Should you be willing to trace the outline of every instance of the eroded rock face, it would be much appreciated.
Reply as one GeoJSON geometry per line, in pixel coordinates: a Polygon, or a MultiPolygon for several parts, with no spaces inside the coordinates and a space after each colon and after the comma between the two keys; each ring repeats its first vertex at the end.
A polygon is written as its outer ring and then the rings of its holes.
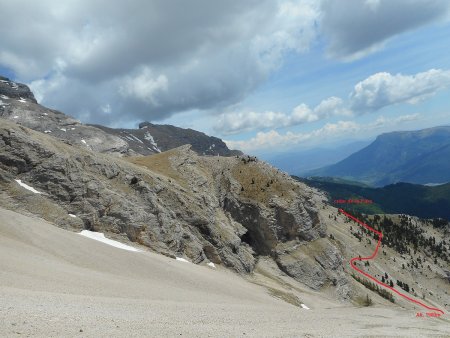
{"type": "Polygon", "coordinates": [[[322,238],[306,245],[302,244],[293,245],[289,243],[281,243],[277,246],[276,253],[276,261],[281,270],[315,290],[319,290],[324,287],[336,287],[338,292],[342,298],[349,298],[350,288],[343,269],[343,258],[338,249],[325,238],[322,238]]]}
{"type": "MultiPolygon", "coordinates": [[[[182,187],[172,183],[170,179],[112,157],[92,152],[83,148],[60,143],[50,137],[13,124],[3,120],[0,129],[0,158],[1,186],[7,191],[16,186],[15,178],[20,178],[44,194],[33,197],[36,204],[46,200],[63,208],[66,212],[77,216],[82,222],[83,228],[109,233],[125,233],[129,239],[145,245],[158,252],[171,256],[186,256],[195,263],[209,260],[229,266],[240,272],[251,272],[255,261],[252,249],[247,245],[242,245],[239,237],[244,230],[241,226],[229,219],[214,208],[217,203],[214,196],[209,196],[210,202],[205,204],[200,196],[192,195],[182,187]]],[[[57,223],[61,225],[70,219],[62,217],[57,223]]],[[[19,207],[26,208],[22,203],[19,197],[16,202],[19,207]]],[[[45,212],[37,213],[45,218],[45,212]]]]}
{"type": "Polygon", "coordinates": [[[320,220],[313,197],[314,191],[264,163],[246,160],[241,157],[200,157],[187,146],[150,156],[125,159],[99,153],[82,145],[61,142],[51,136],[28,129],[3,119],[0,128],[0,185],[14,202],[17,209],[28,210],[62,227],[83,228],[115,235],[126,234],[129,240],[137,242],[165,255],[186,257],[195,263],[211,261],[231,268],[242,273],[252,272],[258,255],[271,256],[286,273],[314,289],[331,286],[345,290],[346,281],[341,272],[342,258],[338,250],[325,237],[325,228],[320,220]],[[36,195],[19,189],[14,179],[19,178],[44,194],[36,195]],[[76,219],[69,218],[68,214],[77,215],[76,219]]]}

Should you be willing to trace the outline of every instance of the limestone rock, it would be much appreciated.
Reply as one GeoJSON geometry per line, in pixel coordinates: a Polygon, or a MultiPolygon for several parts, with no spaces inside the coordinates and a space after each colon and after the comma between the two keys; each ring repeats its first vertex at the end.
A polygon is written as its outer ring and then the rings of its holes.
{"type": "Polygon", "coordinates": [[[240,273],[252,273],[259,255],[272,256],[284,272],[314,289],[331,286],[345,291],[346,281],[342,274],[342,258],[336,248],[324,236],[326,227],[320,220],[314,200],[315,191],[265,163],[245,156],[224,157],[200,156],[187,145],[154,155],[119,158],[105,153],[93,143],[88,147],[82,143],[60,141],[50,134],[40,133],[2,118],[0,128],[0,185],[15,209],[28,211],[63,227],[78,230],[82,228],[106,233],[110,236],[120,238],[124,235],[130,240],[171,257],[186,257],[194,263],[213,262],[231,268],[240,273]],[[18,186],[13,179],[19,179],[43,193],[36,195],[18,186]],[[77,216],[73,221],[69,214],[77,216]]]}

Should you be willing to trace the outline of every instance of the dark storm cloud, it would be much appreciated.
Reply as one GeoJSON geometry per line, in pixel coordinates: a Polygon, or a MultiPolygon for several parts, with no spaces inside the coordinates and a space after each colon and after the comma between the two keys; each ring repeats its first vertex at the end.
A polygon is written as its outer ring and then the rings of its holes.
{"type": "Polygon", "coordinates": [[[440,16],[448,7],[447,2],[434,0],[423,1],[403,0],[389,1],[363,0],[326,1],[322,4],[316,0],[234,0],[222,1],[200,0],[131,0],[127,1],[81,0],[56,1],[52,0],[0,0],[0,67],[11,69],[19,80],[29,83],[41,103],[73,115],[84,121],[113,124],[141,120],[160,120],[180,112],[197,109],[218,112],[243,100],[268,78],[281,64],[286,53],[305,52],[316,38],[321,28],[330,42],[330,53],[343,58],[365,52],[391,36],[426,23],[440,16]]]}
{"type": "Polygon", "coordinates": [[[296,4],[268,0],[228,1],[193,0],[189,1],[143,0],[115,2],[101,0],[69,1],[18,1],[0,1],[2,17],[0,28],[2,32],[0,48],[0,66],[12,69],[20,80],[30,82],[37,97],[42,103],[75,115],[86,121],[97,122],[137,119],[161,119],[174,113],[191,109],[216,109],[239,101],[264,81],[279,64],[283,53],[288,50],[304,50],[314,37],[317,12],[313,1],[301,1],[296,4]]]}
{"type": "Polygon", "coordinates": [[[329,42],[328,50],[331,56],[344,59],[349,59],[361,57],[376,49],[387,39],[403,32],[413,29],[442,17],[448,13],[450,2],[446,0],[350,0],[341,1],[327,0],[322,3],[323,18],[322,23],[322,29],[329,42]]]}

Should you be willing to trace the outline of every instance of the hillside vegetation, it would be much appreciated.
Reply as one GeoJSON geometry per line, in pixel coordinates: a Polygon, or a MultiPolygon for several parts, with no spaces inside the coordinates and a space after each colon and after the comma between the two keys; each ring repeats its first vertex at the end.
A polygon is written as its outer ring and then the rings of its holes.
{"type": "MultiPolygon", "coordinates": [[[[322,190],[328,193],[331,202],[341,199],[367,199],[373,202],[369,204],[348,204],[343,206],[352,210],[369,214],[383,213],[398,214],[407,214],[417,216],[423,218],[444,218],[450,221],[450,183],[436,186],[428,186],[406,183],[399,183],[390,185],[380,188],[374,188],[347,181],[340,181],[333,178],[329,179],[325,178],[314,177],[306,179],[296,177],[298,180],[322,190]]],[[[334,204],[338,207],[342,207],[343,205],[334,204]]]]}

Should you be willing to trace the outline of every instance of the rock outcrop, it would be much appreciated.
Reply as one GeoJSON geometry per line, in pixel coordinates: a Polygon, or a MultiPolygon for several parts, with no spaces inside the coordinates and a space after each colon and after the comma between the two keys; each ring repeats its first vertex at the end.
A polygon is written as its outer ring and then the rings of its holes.
{"type": "Polygon", "coordinates": [[[0,76],[0,100],[16,99],[14,100],[28,101],[33,103],[37,103],[37,102],[33,94],[27,86],[23,84],[17,83],[5,77],[0,76]]]}
{"type": "Polygon", "coordinates": [[[109,134],[119,137],[128,143],[129,147],[135,152],[142,155],[149,155],[176,148],[186,144],[190,144],[193,151],[200,155],[221,156],[229,156],[242,155],[242,152],[235,150],[230,150],[222,140],[216,137],[210,136],[196,130],[180,128],[172,125],[159,125],[146,122],[139,123],[139,129],[132,129],[110,128],[99,125],[92,125],[100,129],[109,134]]]}

